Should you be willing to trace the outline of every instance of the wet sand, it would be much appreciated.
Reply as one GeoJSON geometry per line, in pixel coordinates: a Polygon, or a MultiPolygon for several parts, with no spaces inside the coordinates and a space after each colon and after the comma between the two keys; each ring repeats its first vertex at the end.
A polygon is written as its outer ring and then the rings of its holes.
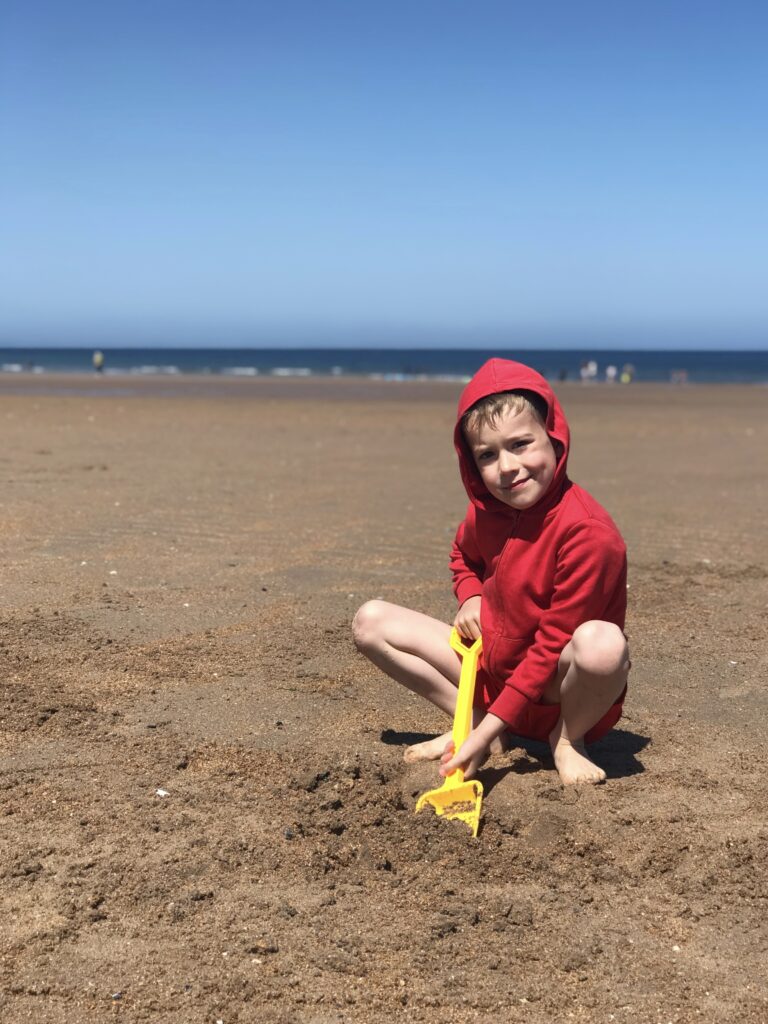
{"type": "Polygon", "coordinates": [[[450,440],[457,385],[340,380],[22,378],[0,380],[3,570],[0,737],[2,1020],[204,1022],[528,1021],[709,1022],[764,1024],[768,1020],[767,919],[766,662],[768,389],[743,387],[560,387],[574,434],[571,474],[609,508],[629,541],[629,621],[633,666],[625,718],[592,752],[610,775],[605,787],[563,790],[545,749],[534,744],[494,757],[485,770],[484,829],[474,843],[463,826],[412,813],[416,795],[437,782],[434,766],[402,763],[403,745],[446,727],[439,715],[387,682],[351,646],[348,621],[364,599],[380,596],[450,620],[454,609],[446,567],[449,544],[465,505],[450,440]]]}

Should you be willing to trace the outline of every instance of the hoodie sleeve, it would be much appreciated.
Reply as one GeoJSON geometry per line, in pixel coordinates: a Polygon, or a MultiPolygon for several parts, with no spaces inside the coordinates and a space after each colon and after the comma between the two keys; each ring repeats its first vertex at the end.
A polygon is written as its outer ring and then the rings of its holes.
{"type": "Polygon", "coordinates": [[[465,519],[458,528],[452,549],[449,564],[453,579],[453,590],[460,605],[471,597],[482,595],[485,566],[477,546],[475,532],[475,506],[470,505],[465,519]]]}
{"type": "Polygon", "coordinates": [[[538,701],[558,665],[560,654],[579,625],[594,619],[614,618],[618,612],[622,620],[626,599],[626,554],[623,542],[619,536],[592,521],[578,524],[566,538],[559,551],[551,604],[543,612],[533,640],[524,657],[505,680],[506,685],[488,710],[508,723],[512,729],[523,724],[528,705],[538,701]]]}

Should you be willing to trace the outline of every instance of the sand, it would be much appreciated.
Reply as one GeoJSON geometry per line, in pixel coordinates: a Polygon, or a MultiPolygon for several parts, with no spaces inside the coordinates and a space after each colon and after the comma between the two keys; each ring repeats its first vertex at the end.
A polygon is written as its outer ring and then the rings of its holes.
{"type": "Polygon", "coordinates": [[[545,749],[534,744],[494,757],[485,769],[484,828],[474,842],[463,825],[413,813],[416,795],[438,783],[434,766],[402,763],[403,745],[445,728],[440,716],[388,682],[353,650],[348,623],[361,601],[378,595],[450,620],[454,608],[446,568],[447,550],[465,505],[450,440],[457,386],[335,380],[139,381],[19,377],[0,386],[3,566],[0,765],[1,1021],[92,1021],[331,1023],[372,1021],[709,1022],[764,1024],[768,1019],[766,676],[768,390],[758,388],[560,387],[575,439],[571,474],[611,510],[628,540],[630,560],[629,631],[634,665],[624,719],[592,752],[610,776],[601,788],[563,789],[545,749]]]}

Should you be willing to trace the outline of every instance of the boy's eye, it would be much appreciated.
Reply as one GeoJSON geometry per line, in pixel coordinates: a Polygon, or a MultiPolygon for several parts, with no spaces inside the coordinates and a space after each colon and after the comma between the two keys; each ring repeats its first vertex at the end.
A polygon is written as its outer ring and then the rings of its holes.
{"type": "Polygon", "coordinates": [[[493,453],[490,451],[486,451],[479,453],[476,457],[479,462],[483,462],[488,461],[493,458],[493,453]]]}

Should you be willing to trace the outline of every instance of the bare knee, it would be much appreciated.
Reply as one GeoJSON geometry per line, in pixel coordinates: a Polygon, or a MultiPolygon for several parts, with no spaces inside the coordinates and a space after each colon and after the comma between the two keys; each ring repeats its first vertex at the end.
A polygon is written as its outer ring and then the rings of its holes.
{"type": "Polygon", "coordinates": [[[371,599],[360,607],[354,617],[352,624],[353,639],[357,648],[362,652],[369,650],[382,640],[384,632],[384,627],[387,617],[386,612],[387,606],[386,602],[371,599]]]}
{"type": "Polygon", "coordinates": [[[579,668],[593,675],[610,676],[622,671],[629,671],[629,655],[627,641],[621,629],[613,623],[599,620],[591,620],[578,627],[574,633],[572,640],[575,660],[579,668]]]}

